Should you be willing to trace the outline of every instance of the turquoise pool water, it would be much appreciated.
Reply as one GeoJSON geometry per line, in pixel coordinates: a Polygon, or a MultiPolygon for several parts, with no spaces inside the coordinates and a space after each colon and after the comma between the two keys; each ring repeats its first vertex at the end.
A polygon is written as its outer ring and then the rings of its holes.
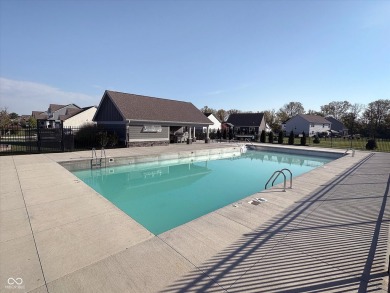
{"type": "Polygon", "coordinates": [[[155,235],[157,235],[190,221],[224,206],[231,204],[264,189],[265,184],[274,171],[289,167],[294,177],[334,160],[321,157],[291,155],[280,153],[252,151],[242,154],[236,154],[230,158],[215,160],[181,163],[168,161],[158,165],[149,164],[142,164],[121,166],[91,170],[75,171],[75,175],[102,195],[155,235]]]}

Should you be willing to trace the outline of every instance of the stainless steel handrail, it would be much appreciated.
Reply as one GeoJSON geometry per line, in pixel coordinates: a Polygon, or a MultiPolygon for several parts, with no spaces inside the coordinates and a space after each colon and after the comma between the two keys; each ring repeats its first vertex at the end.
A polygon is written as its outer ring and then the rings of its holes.
{"type": "Polygon", "coordinates": [[[104,160],[105,166],[106,168],[106,161],[107,157],[106,156],[105,150],[102,146],[100,154],[100,158],[97,157],[97,153],[95,148],[92,148],[92,154],[91,165],[91,169],[94,166],[102,166],[103,154],[104,156],[104,160]],[[95,160],[95,164],[93,164],[93,160],[95,160]]]}
{"type": "MultiPolygon", "coordinates": [[[[284,168],[280,170],[284,175],[284,172],[282,171],[288,171],[290,174],[290,189],[292,189],[292,173],[288,168],[284,168]]],[[[279,173],[275,178],[272,183],[272,185],[273,187],[274,183],[279,176],[281,174],[279,173]]]]}
{"type": "Polygon", "coordinates": [[[267,187],[270,181],[273,179],[272,183],[272,187],[273,186],[278,177],[282,174],[284,178],[284,185],[283,190],[285,193],[286,189],[286,179],[287,181],[286,174],[283,172],[288,171],[290,174],[290,189],[292,189],[292,173],[289,169],[285,168],[283,168],[283,169],[275,171],[271,176],[265,185],[265,188],[263,189],[267,189],[267,187]]]}
{"type": "Polygon", "coordinates": [[[265,185],[265,188],[263,189],[267,189],[267,186],[268,184],[275,175],[276,174],[278,174],[277,177],[281,174],[284,176],[284,186],[283,190],[285,193],[286,189],[286,176],[282,171],[278,170],[279,171],[275,171],[269,179],[265,185]]]}
{"type": "Polygon", "coordinates": [[[354,157],[355,153],[355,149],[353,148],[349,148],[345,151],[344,155],[348,153],[349,150],[352,150],[352,157],[354,157]]]}

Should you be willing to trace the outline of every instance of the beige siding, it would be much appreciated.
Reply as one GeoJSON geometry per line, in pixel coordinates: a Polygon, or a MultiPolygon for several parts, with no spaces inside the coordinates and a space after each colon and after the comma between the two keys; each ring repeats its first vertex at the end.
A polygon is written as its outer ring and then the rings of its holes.
{"type": "Polygon", "coordinates": [[[92,119],[96,111],[96,108],[94,107],[91,108],[75,115],[67,119],[63,122],[63,126],[66,127],[80,127],[86,124],[93,123],[92,119]]]}

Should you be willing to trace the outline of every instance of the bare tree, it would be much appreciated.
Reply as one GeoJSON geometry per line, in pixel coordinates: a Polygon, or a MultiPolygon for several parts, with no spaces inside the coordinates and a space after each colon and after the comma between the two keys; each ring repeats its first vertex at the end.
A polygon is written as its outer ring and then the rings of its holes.
{"type": "Polygon", "coordinates": [[[223,109],[219,109],[216,113],[216,117],[222,122],[226,121],[227,117],[228,116],[227,111],[226,111],[223,109]]]}
{"type": "Polygon", "coordinates": [[[242,111],[235,109],[231,109],[225,112],[228,114],[228,115],[237,113],[241,113],[242,111]]]}
{"type": "Polygon", "coordinates": [[[324,116],[323,113],[318,111],[309,109],[309,110],[305,113],[309,115],[324,116]]]}
{"type": "Polygon", "coordinates": [[[10,119],[7,107],[3,107],[0,111],[0,128],[7,128],[11,123],[11,119],[10,119]]]}
{"type": "Polygon", "coordinates": [[[199,110],[204,113],[211,113],[215,115],[217,111],[215,109],[211,108],[207,107],[209,106],[205,106],[199,110]]]}
{"type": "Polygon", "coordinates": [[[303,105],[299,102],[289,102],[289,103],[284,105],[283,107],[279,109],[278,114],[278,116],[282,117],[286,117],[290,118],[299,114],[304,114],[305,112],[303,105]]]}
{"type": "Polygon", "coordinates": [[[333,101],[326,105],[321,106],[321,112],[322,112],[324,116],[332,116],[336,119],[341,120],[342,116],[346,114],[351,106],[351,104],[347,101],[333,101]]]}

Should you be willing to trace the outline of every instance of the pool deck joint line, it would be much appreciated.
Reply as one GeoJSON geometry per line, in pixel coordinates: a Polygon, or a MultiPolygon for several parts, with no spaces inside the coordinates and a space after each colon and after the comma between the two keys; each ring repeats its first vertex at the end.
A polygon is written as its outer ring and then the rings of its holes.
{"type": "MultiPolygon", "coordinates": [[[[151,233],[59,164],[82,164],[90,159],[91,151],[0,157],[0,292],[208,292],[303,292],[307,291],[388,292],[389,286],[388,278],[390,214],[388,197],[390,181],[390,154],[356,151],[355,156],[348,155],[294,178],[293,188],[281,193],[280,185],[253,195],[156,236],[151,233]],[[255,205],[247,203],[256,198],[267,199],[255,205]]],[[[239,144],[216,143],[206,144],[199,142],[191,145],[177,144],[167,146],[106,150],[107,157],[114,158],[114,162],[130,158],[129,162],[184,158],[239,149],[239,144]]],[[[295,151],[306,152],[317,151],[343,154],[345,150],[273,145],[273,149],[286,152],[295,151]]],[[[254,145],[270,147],[264,144],[254,145]]]]}

